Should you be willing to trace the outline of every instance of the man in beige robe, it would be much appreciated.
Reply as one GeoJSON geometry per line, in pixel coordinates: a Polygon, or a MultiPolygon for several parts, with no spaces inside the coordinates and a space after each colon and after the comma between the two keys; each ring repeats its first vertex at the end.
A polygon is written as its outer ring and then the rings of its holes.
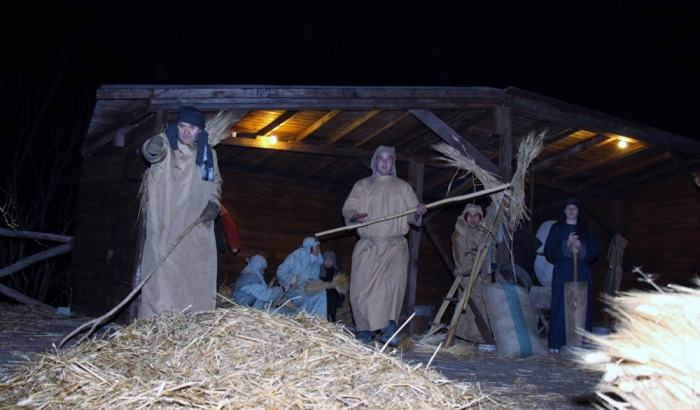
{"type": "Polygon", "coordinates": [[[213,310],[215,306],[217,263],[217,253],[213,221],[219,211],[222,181],[219,172],[215,153],[208,143],[204,115],[194,107],[182,106],[179,111],[176,124],[169,127],[163,133],[149,139],[143,146],[143,154],[146,160],[151,163],[147,177],[146,235],[141,266],[142,275],[148,274],[161,259],[165,260],[142,289],[139,317],[143,318],[171,311],[181,311],[188,308],[192,311],[213,310]],[[169,255],[167,253],[180,235],[201,216],[205,219],[188,233],[169,255]]]}
{"type": "Polygon", "coordinates": [[[379,146],[371,159],[372,176],[358,181],[354,186],[343,207],[342,213],[347,224],[359,223],[399,213],[414,208],[416,213],[357,228],[360,238],[353,251],[350,291],[350,301],[355,322],[358,340],[368,343],[376,336],[376,331],[381,330],[380,340],[384,343],[389,342],[393,346],[398,345],[398,339],[390,337],[397,331],[397,324],[405,293],[409,256],[406,235],[409,229],[409,224],[420,226],[423,216],[427,211],[425,205],[419,202],[411,186],[397,177],[394,164],[396,158],[395,149],[391,147],[379,146]]]}
{"type": "MultiPolygon", "coordinates": [[[[459,289],[460,298],[467,289],[470,275],[478,249],[482,247],[489,234],[489,227],[491,220],[485,220],[481,206],[473,204],[467,204],[462,213],[457,219],[452,237],[452,250],[456,276],[463,276],[459,289]]],[[[460,317],[455,333],[457,337],[477,343],[484,343],[484,338],[476,325],[474,315],[470,307],[467,307],[460,317]]],[[[482,272],[476,279],[469,297],[474,302],[487,325],[488,323],[486,308],[482,292],[484,286],[488,281],[482,272]]],[[[496,208],[492,206],[489,209],[489,216],[492,220],[496,208]]],[[[484,263],[490,263],[487,259],[484,263]]],[[[487,249],[481,252],[489,251],[487,249]]]]}

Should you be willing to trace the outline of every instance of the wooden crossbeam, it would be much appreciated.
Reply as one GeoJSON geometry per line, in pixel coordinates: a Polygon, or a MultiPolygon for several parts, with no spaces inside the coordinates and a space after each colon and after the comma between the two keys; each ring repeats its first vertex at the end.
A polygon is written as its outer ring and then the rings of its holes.
{"type": "Polygon", "coordinates": [[[475,161],[475,163],[484,169],[495,174],[500,173],[495,164],[486,157],[478,150],[445,123],[441,119],[431,112],[427,110],[408,110],[443,140],[451,146],[475,161]]]}
{"type": "Polygon", "coordinates": [[[348,125],[327,139],[324,143],[329,145],[333,144],[352,131],[372,118],[381,112],[381,110],[374,109],[369,111],[362,116],[358,118],[348,125]]]}
{"type": "Polygon", "coordinates": [[[302,140],[330,121],[343,111],[341,110],[331,110],[321,118],[305,129],[296,135],[292,140],[297,142],[302,140]]]}

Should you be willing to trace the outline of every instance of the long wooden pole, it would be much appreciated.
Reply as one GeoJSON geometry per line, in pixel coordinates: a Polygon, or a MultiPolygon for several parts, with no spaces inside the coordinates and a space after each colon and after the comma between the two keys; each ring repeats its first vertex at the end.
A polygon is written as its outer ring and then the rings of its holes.
{"type": "MultiPolygon", "coordinates": [[[[489,194],[501,191],[508,189],[511,185],[510,182],[493,188],[483,190],[478,192],[450,198],[443,199],[426,205],[428,209],[452,202],[456,202],[489,194]]],[[[316,237],[324,236],[329,234],[362,227],[376,223],[396,218],[415,213],[415,209],[411,209],[392,215],[383,217],[357,224],[350,225],[316,233],[316,237]]]]}
{"type": "Polygon", "coordinates": [[[200,217],[186,228],[175,241],[170,248],[157,264],[145,275],[137,287],[134,288],[124,300],[106,314],[83,324],[68,335],[62,340],[58,346],[60,348],[69,340],[87,328],[91,326],[88,332],[80,338],[76,343],[79,344],[93,333],[98,326],[111,318],[129,302],[130,302],[172,252],[175,248],[188,233],[200,223],[204,221],[204,217],[200,217]]]}

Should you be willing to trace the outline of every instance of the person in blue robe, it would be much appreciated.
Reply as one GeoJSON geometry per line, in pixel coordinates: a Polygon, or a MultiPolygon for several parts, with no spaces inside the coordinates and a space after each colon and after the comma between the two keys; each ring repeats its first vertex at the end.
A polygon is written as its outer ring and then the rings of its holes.
{"type": "Polygon", "coordinates": [[[578,248],[577,269],[577,275],[578,281],[588,281],[588,291],[585,329],[590,332],[592,328],[593,280],[590,265],[600,254],[600,248],[593,232],[587,224],[584,216],[580,213],[581,205],[577,199],[569,198],[566,202],[557,222],[551,228],[545,244],[545,254],[549,261],[554,264],[552,283],[552,297],[549,324],[549,334],[548,338],[550,351],[558,352],[560,348],[566,344],[565,283],[573,281],[573,248],[578,248]]]}

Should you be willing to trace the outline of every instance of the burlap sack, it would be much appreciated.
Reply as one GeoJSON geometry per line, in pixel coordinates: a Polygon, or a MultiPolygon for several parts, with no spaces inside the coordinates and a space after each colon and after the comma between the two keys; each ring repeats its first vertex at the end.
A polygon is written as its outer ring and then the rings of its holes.
{"type": "Polygon", "coordinates": [[[522,287],[506,283],[494,283],[483,288],[483,294],[498,353],[512,358],[525,358],[533,356],[544,356],[549,354],[544,341],[538,337],[537,324],[537,314],[529,293],[522,287]]]}

